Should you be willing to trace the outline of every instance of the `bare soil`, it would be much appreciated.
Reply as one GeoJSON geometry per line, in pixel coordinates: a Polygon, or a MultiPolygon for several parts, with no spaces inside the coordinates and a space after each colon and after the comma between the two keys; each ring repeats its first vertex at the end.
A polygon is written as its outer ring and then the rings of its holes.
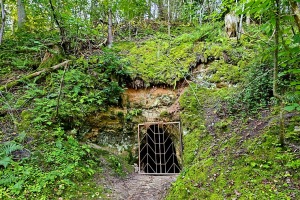
{"type": "Polygon", "coordinates": [[[150,175],[145,175],[134,173],[130,175],[125,179],[120,179],[116,180],[113,184],[112,193],[110,198],[116,200],[159,200],[163,199],[166,195],[168,190],[171,185],[176,179],[177,175],[158,176],[150,175]]]}

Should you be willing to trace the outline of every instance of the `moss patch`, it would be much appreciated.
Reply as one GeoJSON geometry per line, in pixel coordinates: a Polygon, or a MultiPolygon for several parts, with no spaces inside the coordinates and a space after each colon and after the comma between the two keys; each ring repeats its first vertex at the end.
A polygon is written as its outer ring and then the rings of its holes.
{"type": "MultiPolygon", "coordinates": [[[[184,137],[184,168],[177,180],[173,185],[167,199],[258,199],[296,199],[300,197],[299,186],[300,178],[299,173],[299,153],[288,147],[283,148],[279,146],[278,139],[277,126],[273,125],[262,130],[262,134],[250,137],[246,130],[251,130],[252,127],[244,128],[248,126],[256,126],[252,124],[247,124],[247,120],[242,120],[236,123],[237,119],[229,116],[220,116],[217,109],[222,99],[227,99],[226,87],[219,90],[210,90],[193,87],[200,104],[197,103],[195,96],[191,90],[187,91],[182,97],[180,102],[183,110],[181,115],[184,129],[186,133],[184,137]]],[[[295,122],[296,118],[292,118],[290,130],[294,131],[295,122]]],[[[256,123],[258,124],[263,123],[263,121],[256,123]]],[[[298,142],[293,139],[293,143],[298,142]]]]}

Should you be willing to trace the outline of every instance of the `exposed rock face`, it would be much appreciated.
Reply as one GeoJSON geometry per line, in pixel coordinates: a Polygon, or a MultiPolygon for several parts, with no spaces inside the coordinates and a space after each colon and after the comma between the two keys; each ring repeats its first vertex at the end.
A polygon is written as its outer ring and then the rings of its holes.
{"type": "Polygon", "coordinates": [[[156,107],[165,106],[169,106],[173,104],[175,100],[175,96],[173,95],[168,95],[164,94],[156,98],[154,102],[151,106],[152,108],[156,107]]]}
{"type": "Polygon", "coordinates": [[[136,88],[131,89],[127,89],[123,96],[123,108],[112,108],[105,112],[95,114],[88,117],[86,123],[89,128],[83,135],[84,139],[102,146],[114,147],[124,151],[127,148],[134,148],[137,143],[136,139],[137,129],[137,124],[152,121],[158,122],[159,121],[171,121],[178,120],[178,118],[174,119],[173,116],[174,113],[169,113],[168,109],[176,100],[178,91],[174,89],[153,87],[154,88],[144,88],[137,90],[139,87],[143,87],[143,83],[142,80],[136,79],[136,88]]]}
{"type": "MultiPolygon", "coordinates": [[[[125,109],[123,110],[115,108],[103,113],[98,113],[87,118],[87,125],[92,128],[83,135],[85,139],[100,145],[114,147],[118,148],[120,150],[125,150],[135,142],[135,135],[137,131],[136,127],[137,123],[139,116],[136,116],[136,119],[129,119],[128,115],[128,111],[125,109]]],[[[139,120],[143,121],[143,119],[139,119],[139,120]]]]}

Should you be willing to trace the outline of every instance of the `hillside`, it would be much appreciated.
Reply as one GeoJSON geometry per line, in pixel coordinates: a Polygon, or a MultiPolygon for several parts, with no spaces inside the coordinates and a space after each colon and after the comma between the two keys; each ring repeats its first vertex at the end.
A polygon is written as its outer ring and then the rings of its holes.
{"type": "MultiPolygon", "coordinates": [[[[288,17],[277,18],[267,11],[274,3],[263,4],[260,11],[251,0],[245,10],[237,6],[238,15],[253,15],[252,23],[246,24],[234,35],[228,35],[228,29],[223,21],[230,2],[224,1],[217,10],[208,12],[210,5],[203,2],[204,19],[193,18],[191,13],[197,10],[196,3],[183,5],[182,18],[168,18],[145,19],[148,4],[120,1],[110,8],[113,1],[94,2],[96,6],[102,5],[108,12],[96,9],[87,2],[72,2],[62,10],[55,1],[49,1],[49,5],[44,2],[26,3],[28,16],[24,26],[14,24],[17,11],[10,2],[5,4],[8,11],[0,16],[8,15],[8,20],[0,23],[7,28],[0,46],[0,199],[207,199],[300,199],[300,129],[299,56],[300,42],[296,24],[288,17]],[[155,148],[164,149],[166,170],[150,170],[155,165],[147,158],[158,157],[162,163],[161,152],[152,154],[147,151],[155,148]],[[167,165],[171,157],[175,166],[172,176],[158,176],[168,172],[167,165]],[[180,122],[179,127],[167,125],[174,122],[180,122]],[[160,142],[158,147],[155,141],[156,137],[160,142]],[[109,41],[112,33],[115,40],[109,41]],[[107,21],[101,19],[105,14],[107,21]]],[[[180,14],[175,4],[169,5],[169,12],[180,14]]],[[[153,2],[160,11],[161,4],[153,2]]],[[[281,12],[291,12],[282,8],[281,12]]]]}

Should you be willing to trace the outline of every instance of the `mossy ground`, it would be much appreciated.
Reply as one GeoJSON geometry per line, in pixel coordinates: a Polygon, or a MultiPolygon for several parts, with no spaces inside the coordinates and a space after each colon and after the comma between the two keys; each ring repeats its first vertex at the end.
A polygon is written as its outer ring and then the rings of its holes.
{"type": "Polygon", "coordinates": [[[122,54],[126,57],[124,58],[131,63],[129,70],[131,74],[132,79],[138,77],[144,80],[146,86],[150,86],[150,84],[166,84],[175,87],[178,81],[189,75],[191,69],[197,65],[197,57],[202,56],[205,61],[202,62],[210,62],[210,59],[217,60],[221,60],[214,63],[210,70],[210,74],[213,74],[209,81],[216,82],[227,81],[237,83],[240,79],[234,74],[242,71],[236,67],[243,68],[244,64],[242,62],[238,63],[242,55],[247,55],[249,59],[253,55],[249,50],[254,46],[250,45],[247,47],[237,44],[235,40],[225,37],[225,33],[222,32],[222,23],[216,23],[212,25],[204,25],[200,27],[181,27],[179,32],[178,28],[173,30],[171,36],[164,33],[159,32],[151,37],[129,42],[124,42],[116,43],[114,47],[122,54]],[[224,54],[231,59],[225,61],[230,63],[228,64],[224,64],[224,54]],[[236,80],[232,78],[236,76],[236,80]]]}
{"type": "MultiPolygon", "coordinates": [[[[200,106],[191,90],[187,91],[181,98],[182,114],[182,121],[186,134],[184,137],[184,168],[176,182],[173,185],[167,199],[213,199],[297,199],[300,197],[299,184],[300,180],[299,171],[299,152],[292,148],[293,144],[299,144],[299,139],[288,139],[286,147],[280,147],[278,139],[278,127],[276,123],[272,124],[268,124],[270,119],[275,118],[271,113],[269,117],[256,117],[257,121],[253,124],[249,123],[248,118],[238,119],[233,116],[220,116],[218,112],[218,107],[222,99],[226,98],[227,89],[215,90],[211,90],[198,88],[196,93],[197,97],[200,101],[200,106]],[[253,136],[251,130],[263,123],[267,125],[258,130],[253,136]]],[[[294,127],[300,123],[299,117],[293,117],[289,122],[289,133],[295,136],[294,127]]]]}

